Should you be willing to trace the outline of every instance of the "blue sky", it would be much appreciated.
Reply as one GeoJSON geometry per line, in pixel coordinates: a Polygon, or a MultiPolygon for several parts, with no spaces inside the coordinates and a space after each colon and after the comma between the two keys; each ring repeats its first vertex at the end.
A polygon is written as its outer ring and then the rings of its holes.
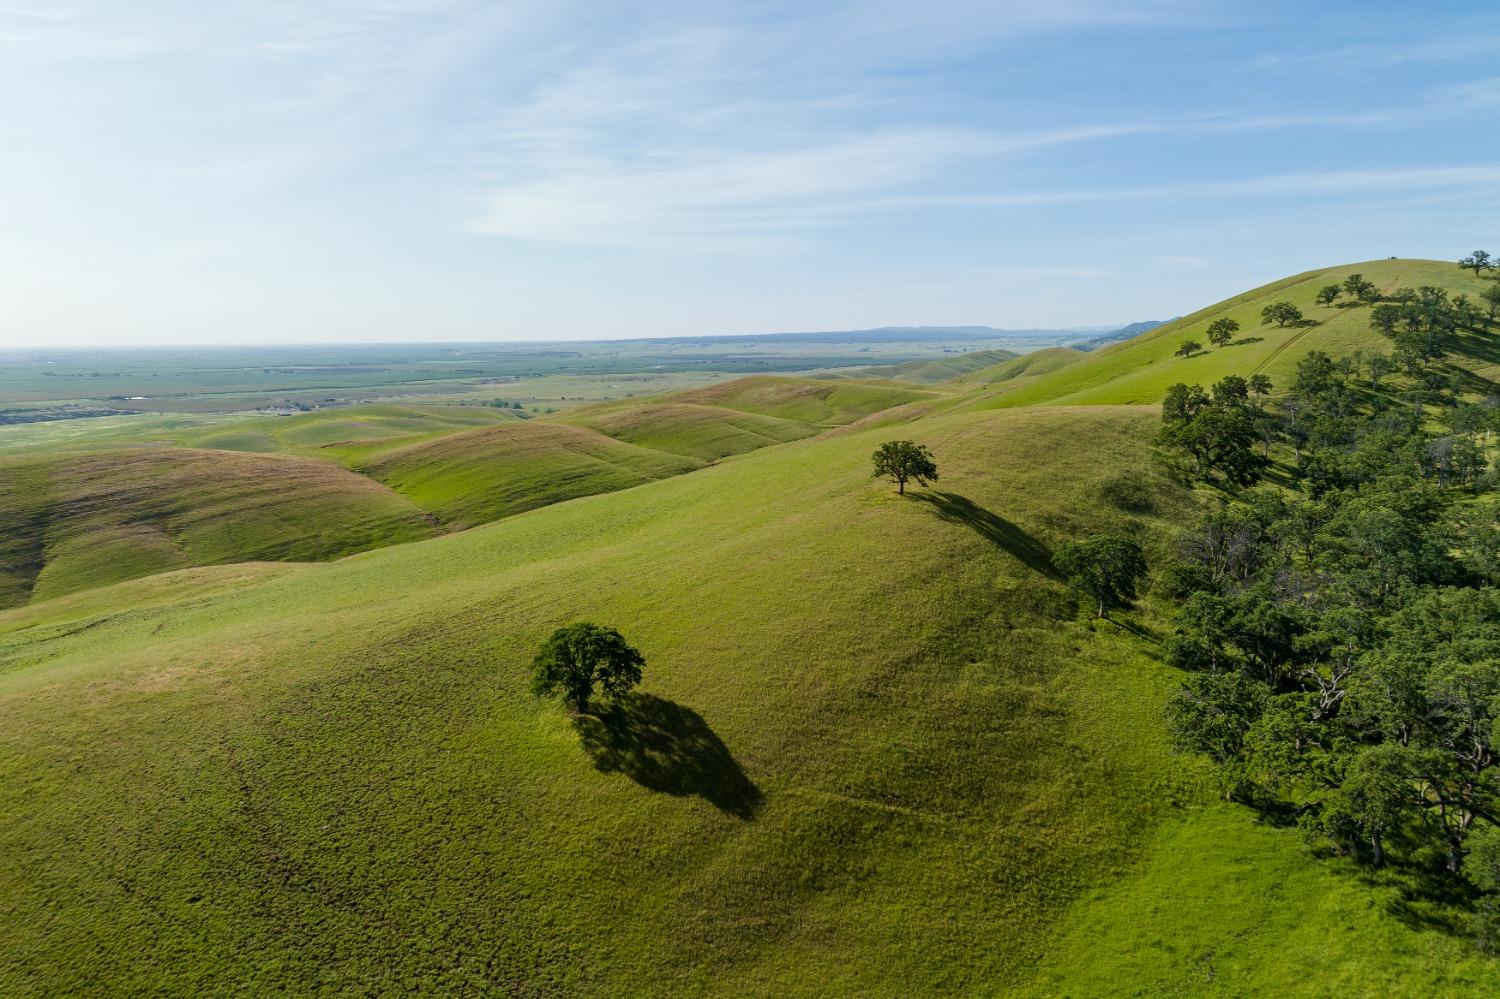
{"type": "Polygon", "coordinates": [[[1314,266],[1393,255],[1447,258],[1500,243],[1500,14],[1490,4],[1050,0],[1046,2],[610,3],[378,0],[0,1],[0,345],[547,339],[844,328],[892,324],[1099,325],[1180,314],[1268,280],[1314,266]]]}

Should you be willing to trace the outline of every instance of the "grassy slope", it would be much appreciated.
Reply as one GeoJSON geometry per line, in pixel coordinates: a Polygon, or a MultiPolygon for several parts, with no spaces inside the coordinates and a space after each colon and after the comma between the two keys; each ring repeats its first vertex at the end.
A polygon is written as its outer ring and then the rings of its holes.
{"type": "Polygon", "coordinates": [[[852,381],[766,376],[755,376],[676,394],[676,401],[689,404],[715,406],[823,426],[840,426],[892,407],[933,397],[933,392],[878,383],[866,384],[852,381]]]}
{"type": "Polygon", "coordinates": [[[955,356],[931,360],[921,360],[892,365],[848,369],[846,377],[867,379],[878,378],[920,384],[932,384],[950,381],[980,370],[1002,364],[1019,356],[1016,352],[1003,349],[968,351],[955,356]]]}
{"type": "Polygon", "coordinates": [[[49,453],[71,450],[97,451],[111,447],[171,446],[257,452],[284,452],[339,460],[338,449],[328,450],[329,442],[359,441],[364,448],[393,447],[438,434],[507,422],[520,418],[511,411],[486,407],[371,405],[333,408],[288,416],[265,414],[144,414],[0,427],[0,454],[49,453]]]}
{"type": "Polygon", "coordinates": [[[182,567],[262,559],[309,560],[332,558],[370,547],[428,537],[436,532],[419,509],[381,485],[345,470],[297,458],[190,449],[153,449],[0,461],[0,515],[5,529],[0,548],[0,606],[41,600],[82,589],[182,567]]]}
{"type": "Polygon", "coordinates": [[[576,411],[559,418],[559,422],[585,427],[637,446],[708,461],[814,435],[822,429],[811,424],[713,406],[696,405],[677,402],[668,397],[657,401],[609,403],[576,411]]]}
{"type": "Polygon", "coordinates": [[[566,499],[623,489],[698,468],[698,461],[625,443],[586,428],[536,421],[525,421],[451,435],[387,452],[359,469],[393,488],[452,527],[467,527],[566,499]]]}
{"type": "MultiPolygon", "coordinates": [[[[0,636],[0,836],[1,888],[0,992],[78,988],[90,981],[141,991],[233,981],[251,991],[508,987],[540,993],[702,991],[729,994],[940,991],[1026,980],[1055,920],[1090,879],[1131,857],[1163,809],[1125,807],[1171,779],[1160,736],[1131,739],[1123,757],[1104,753],[1111,731],[1150,731],[1165,675],[1116,634],[1074,623],[1071,598],[1032,567],[1076,519],[1123,519],[1092,507],[1102,467],[1139,462],[1141,413],[1033,411],[935,419],[920,434],[946,456],[953,499],[899,500],[866,473],[871,433],[809,440],[626,492],[550,507],[463,534],[221,585],[220,592],[173,600],[166,576],[120,586],[108,611],[94,593],[16,612],[27,626],[0,636]],[[647,691],[667,702],[656,752],[623,761],[633,775],[596,771],[565,714],[526,695],[528,653],[550,627],[581,616],[619,624],[649,655],[647,691]],[[1107,673],[1126,694],[1085,713],[1069,705],[1107,673]],[[1090,442],[1044,472],[1045,458],[1077,438],[1090,442]]],[[[1164,504],[1185,502],[1163,483],[1164,504]]]]}
{"type": "MultiPolygon", "coordinates": [[[[867,455],[882,432],[847,432],[759,452],[694,474],[531,512],[471,532],[360,555],[331,565],[190,570],[0,614],[0,856],[26,861],[0,865],[0,993],[201,991],[213,985],[257,993],[510,991],[528,994],[898,995],[925,994],[1321,994],[1332,962],[1350,993],[1427,994],[1446,960],[1469,990],[1500,986],[1492,968],[1437,931],[1410,929],[1350,888],[1330,896],[1292,837],[1208,804],[1196,766],[1169,753],[1158,710],[1174,680],[1137,637],[1078,621],[1072,599],[1041,572],[1048,546],[1080,530],[1133,523],[1098,502],[1099,485],[1119,470],[1146,467],[1151,411],[1103,408],[970,413],[929,418],[907,428],[944,458],[944,493],[898,499],[867,475],[867,455]],[[644,728],[589,755],[565,713],[526,695],[526,660],[548,629],[578,617],[618,624],[648,655],[644,728]]],[[[1160,515],[1133,522],[1146,540],[1186,513],[1187,496],[1155,480],[1160,515]]]]}
{"type": "Polygon", "coordinates": [[[512,422],[519,418],[509,410],[484,407],[372,405],[331,409],[288,416],[258,416],[225,426],[217,426],[207,432],[180,437],[175,443],[191,446],[235,450],[293,452],[340,461],[344,448],[357,449],[361,458],[449,433],[512,422]]]}
{"type": "MultiPolygon", "coordinates": [[[[49,460],[29,460],[0,471],[0,604],[10,606],[45,597],[189,565],[256,558],[286,558],[294,550],[318,558],[426,535],[386,523],[398,506],[408,519],[425,512],[450,527],[467,527],[562,500],[626,488],[698,468],[704,462],[804,437],[914,395],[900,386],[874,386],[754,378],[721,386],[717,399],[799,411],[817,422],[804,422],[727,407],[680,402],[675,396],[603,404],[552,421],[527,423],[507,410],[473,407],[363,406],[282,417],[258,416],[204,426],[145,422],[135,443],[173,444],[172,454],[216,454],[226,470],[236,466],[227,451],[292,454],[341,465],[386,484],[421,508],[402,505],[388,488],[363,489],[329,471],[323,477],[371,500],[367,527],[356,529],[354,509],[341,510],[327,524],[305,482],[288,483],[298,500],[285,506],[280,490],[236,488],[237,506],[205,513],[221,533],[243,520],[245,538],[206,555],[160,528],[161,506],[186,523],[182,511],[195,504],[212,504],[213,488],[192,496],[190,465],[182,465],[170,488],[183,495],[148,496],[145,488],[134,488],[116,519],[99,528],[98,508],[114,500],[90,496],[77,475],[67,479],[45,504],[51,532],[41,520],[43,489],[32,479],[49,477],[49,460]],[[261,537],[274,522],[275,540],[261,537]]],[[[69,459],[57,468],[79,467],[110,488],[151,475],[147,453],[122,447],[132,438],[109,432],[102,437],[117,449],[69,459]]]]}
{"type": "MultiPolygon", "coordinates": [[[[1389,352],[1389,341],[1369,329],[1369,306],[1338,303],[1328,308],[1314,303],[1317,290],[1327,284],[1341,282],[1349,273],[1360,272],[1386,292],[1405,286],[1437,285],[1474,298],[1492,279],[1480,279],[1448,262],[1386,259],[1313,271],[1270,284],[1167,324],[1133,340],[1099,350],[1056,373],[1021,384],[989,401],[992,405],[1015,406],[1046,402],[1070,404],[1157,403],[1172,383],[1182,381],[1208,384],[1227,374],[1266,373],[1279,387],[1289,383],[1297,361],[1313,348],[1339,357],[1357,350],[1389,352]],[[1238,343],[1184,359],[1173,356],[1181,342],[1191,338],[1207,346],[1206,325],[1221,317],[1235,318],[1241,325],[1238,343]],[[1259,325],[1261,308],[1279,300],[1295,304],[1314,325],[1283,328],[1259,325]]],[[[1500,379],[1500,353],[1479,338],[1467,337],[1453,357],[1453,362],[1492,380],[1500,379]]]]}

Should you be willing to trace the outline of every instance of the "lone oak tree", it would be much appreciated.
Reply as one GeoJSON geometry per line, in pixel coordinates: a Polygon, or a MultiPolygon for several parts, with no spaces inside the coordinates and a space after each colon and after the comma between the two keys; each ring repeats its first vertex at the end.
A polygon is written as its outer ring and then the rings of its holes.
{"type": "Polygon", "coordinates": [[[538,697],[559,693],[566,704],[577,713],[586,713],[596,685],[611,696],[620,696],[639,684],[645,662],[640,652],[628,644],[617,630],[581,621],[558,629],[541,646],[533,661],[533,691],[538,697]]]}
{"type": "Polygon", "coordinates": [[[1278,302],[1267,306],[1262,311],[1262,325],[1267,325],[1273,322],[1279,327],[1284,327],[1292,323],[1300,322],[1303,318],[1299,309],[1289,303],[1283,302],[1278,302]]]}
{"type": "Polygon", "coordinates": [[[1220,347],[1227,346],[1240,328],[1238,322],[1229,318],[1221,318],[1216,320],[1207,327],[1206,334],[1210,343],[1220,347]]]}
{"type": "Polygon", "coordinates": [[[1477,277],[1483,270],[1492,269],[1495,265],[1489,252],[1482,250],[1476,250],[1469,256],[1458,261],[1458,267],[1474,270],[1477,277]]]}
{"type": "Polygon", "coordinates": [[[898,485],[898,494],[904,494],[905,484],[912,479],[924,486],[939,478],[937,467],[931,454],[926,447],[907,440],[885,442],[873,455],[874,477],[887,476],[898,485]]]}
{"type": "Polygon", "coordinates": [[[1103,618],[1108,607],[1126,605],[1135,597],[1137,583],[1147,572],[1145,556],[1140,546],[1130,538],[1118,535],[1097,535],[1063,545],[1053,558],[1054,565],[1067,579],[1070,584],[1096,600],[1096,617],[1103,618]]]}

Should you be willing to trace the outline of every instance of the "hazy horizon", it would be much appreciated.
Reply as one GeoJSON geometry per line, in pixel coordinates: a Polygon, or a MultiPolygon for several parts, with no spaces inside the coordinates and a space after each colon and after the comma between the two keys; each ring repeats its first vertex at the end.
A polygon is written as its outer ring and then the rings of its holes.
{"type": "Polygon", "coordinates": [[[1386,256],[1456,259],[1500,232],[1500,152],[1491,136],[1500,110],[1500,14],[1464,13],[1436,20],[1404,3],[1242,4],[1203,0],[1065,0],[1049,5],[954,3],[927,10],[876,0],[830,4],[496,4],[454,0],[330,0],[316,5],[230,1],[207,9],[159,0],[117,8],[89,0],[58,7],[23,1],[0,6],[0,78],[13,98],[0,116],[8,138],[0,163],[0,348],[580,341],[870,328],[893,325],[1096,328],[1178,315],[1300,270],[1386,256]]]}

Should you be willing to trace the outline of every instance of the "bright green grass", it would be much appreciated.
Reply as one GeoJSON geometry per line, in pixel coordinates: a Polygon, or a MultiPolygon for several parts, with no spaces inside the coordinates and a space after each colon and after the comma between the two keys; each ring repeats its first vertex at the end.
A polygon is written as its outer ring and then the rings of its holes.
{"type": "MultiPolygon", "coordinates": [[[[1042,572],[1048,548],[1084,530],[1129,530],[1156,550],[1192,507],[1185,493],[1148,472],[1152,410],[1102,407],[995,411],[927,417],[902,430],[939,454],[944,489],[901,498],[868,477],[868,454],[885,432],[842,432],[756,452],[691,474],[514,516],[484,528],[317,565],[189,570],[0,613],[0,995],[109,993],[669,995],[1077,995],[1234,994],[1329,995],[1367,984],[1394,995],[1443,993],[1431,971],[1460,942],[1392,918],[1387,899],[1344,881],[1340,904],[1291,833],[1255,827],[1244,810],[1210,807],[1201,767],[1168,751],[1160,709],[1175,680],[1142,637],[1079,618],[1076,601],[1042,572]],[[557,625],[581,617],[619,626],[648,656],[645,687],[666,719],[614,773],[596,770],[564,711],[527,695],[526,664],[538,641],[557,625]],[[1124,470],[1146,471],[1159,511],[1131,518],[1100,503],[1101,487],[1124,470]],[[1217,954],[1215,982],[1196,980],[1203,953],[1217,954]]],[[[1494,964],[1464,956],[1463,991],[1487,995],[1500,985],[1494,964]]],[[[1161,631],[1149,605],[1135,626],[1161,631]]]]}
{"type": "Polygon", "coordinates": [[[747,378],[677,394],[673,399],[684,403],[718,406],[821,426],[844,425],[883,410],[935,396],[934,392],[876,383],[868,384],[837,380],[760,376],[747,378]]]}
{"type": "MultiPolygon", "coordinates": [[[[19,611],[28,626],[0,635],[0,856],[26,861],[0,865],[0,991],[368,991],[449,993],[490,988],[544,994],[891,994],[971,992],[1025,983],[1069,904],[1146,845],[1174,771],[1153,714],[1170,680],[1123,631],[1078,623],[1073,598],[1039,572],[1046,548],[1079,528],[1130,523],[1095,500],[1106,469],[1141,464],[1146,413],[1092,410],[965,415],[934,420],[919,435],[946,459],[943,503],[901,498],[867,476],[872,433],[797,442],[636,489],[541,509],[476,530],[172,598],[162,577],[122,585],[107,611],[94,592],[19,611]],[[564,712],[526,694],[529,651],[555,625],[584,616],[620,626],[648,655],[647,692],[672,704],[676,744],[631,776],[595,770],[564,712]]],[[[1163,515],[1180,517],[1187,497],[1159,482],[1163,515]]]]}
{"type": "Polygon", "coordinates": [[[1418,911],[1395,886],[1372,886],[1361,879],[1370,872],[1316,858],[1295,848],[1296,833],[1253,823],[1245,809],[1221,804],[1199,804],[1160,827],[1145,862],[1117,882],[1096,892],[1067,919],[1063,941],[1050,953],[1037,983],[1024,994],[1032,996],[1278,996],[1372,996],[1411,997],[1495,995],[1500,986],[1500,966],[1479,953],[1466,938],[1411,918],[1418,911]]]}
{"type": "Polygon", "coordinates": [[[452,527],[468,527],[570,498],[624,489],[698,468],[699,461],[635,446],[585,428],[529,420],[458,434],[395,450],[361,466],[361,470],[405,496],[452,527]]]}
{"type": "MultiPolygon", "coordinates": [[[[1336,358],[1358,350],[1390,352],[1390,341],[1369,329],[1370,306],[1342,302],[1322,307],[1314,302],[1318,289],[1359,271],[1386,293],[1400,287],[1439,286],[1475,298],[1493,279],[1480,279],[1450,263],[1419,260],[1384,260],[1326,268],[1278,281],[1167,324],[1134,339],[1087,354],[1086,358],[1053,374],[1027,382],[986,401],[986,405],[1019,406],[1043,402],[1071,404],[1156,403],[1175,382],[1209,384],[1228,374],[1265,373],[1279,389],[1289,385],[1297,362],[1310,350],[1321,350],[1336,358]],[[1278,300],[1295,304],[1313,325],[1284,328],[1259,325],[1262,307],[1278,300]],[[1219,317],[1235,318],[1241,327],[1237,342],[1224,348],[1209,347],[1204,330],[1219,317]],[[1180,343],[1193,338],[1209,349],[1191,358],[1174,357],[1180,343]]],[[[1457,346],[1451,361],[1487,380],[1500,379],[1500,351],[1495,336],[1465,336],[1457,346]]]]}
{"type": "Polygon", "coordinates": [[[0,605],[11,605],[188,566],[252,560],[301,560],[333,558],[377,545],[403,542],[433,535],[435,530],[420,509],[376,482],[327,464],[288,457],[186,449],[152,449],[7,459],[0,463],[0,525],[6,529],[0,547],[0,605]]]}
{"type": "Polygon", "coordinates": [[[957,382],[963,386],[988,386],[1027,377],[1034,377],[1055,372],[1089,357],[1089,353],[1066,347],[1052,347],[1028,353],[966,373],[957,382]]]}
{"type": "Polygon", "coordinates": [[[612,403],[577,411],[562,418],[563,422],[590,428],[614,438],[639,446],[707,461],[817,434],[822,429],[811,424],[713,406],[684,404],[668,398],[655,401],[612,403]]]}

